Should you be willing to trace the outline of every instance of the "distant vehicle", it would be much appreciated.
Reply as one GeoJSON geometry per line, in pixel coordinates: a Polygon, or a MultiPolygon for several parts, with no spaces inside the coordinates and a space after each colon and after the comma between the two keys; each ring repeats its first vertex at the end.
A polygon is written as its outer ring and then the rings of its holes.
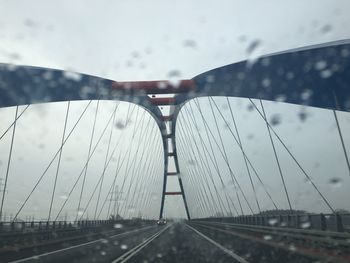
{"type": "Polygon", "coordinates": [[[163,218],[162,218],[157,221],[157,225],[164,225],[168,222],[163,218]]]}

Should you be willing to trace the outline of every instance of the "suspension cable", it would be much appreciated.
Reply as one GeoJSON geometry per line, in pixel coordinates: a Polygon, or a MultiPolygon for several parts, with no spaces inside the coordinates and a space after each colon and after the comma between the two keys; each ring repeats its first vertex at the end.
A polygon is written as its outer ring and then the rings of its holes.
{"type": "MultiPolygon", "coordinates": [[[[96,124],[97,117],[99,106],[100,100],[97,100],[97,102],[94,117],[93,125],[91,134],[90,139],[89,147],[88,152],[87,159],[89,159],[94,136],[96,124]]],[[[85,185],[87,172],[88,170],[88,166],[89,162],[87,160],[86,168],[85,166],[84,172],[81,189],[78,204],[77,211],[75,220],[77,220],[77,219],[80,209],[81,202],[85,185]]]]}
{"type": "MultiPolygon", "coordinates": [[[[202,172],[197,170],[196,174],[202,175],[200,174],[206,175],[210,178],[211,182],[212,183],[222,212],[226,212],[228,215],[228,212],[225,207],[222,200],[218,190],[211,175],[211,171],[210,167],[208,163],[208,160],[206,155],[204,155],[206,162],[203,160],[201,152],[195,140],[195,137],[191,126],[187,125],[189,121],[184,118],[183,118],[186,129],[187,130],[191,133],[192,139],[198,153],[198,155],[200,159],[201,167],[205,167],[206,168],[205,170],[202,168],[202,172]],[[207,173],[204,172],[206,171],[207,173]]],[[[207,148],[206,149],[208,154],[212,162],[219,177],[222,187],[224,187],[224,184],[222,179],[221,174],[217,166],[216,160],[214,154],[214,161],[212,158],[207,148]]],[[[225,199],[228,207],[230,211],[231,214],[232,212],[230,208],[228,200],[227,194],[224,190],[225,199]]],[[[200,140],[202,148],[206,145],[204,145],[202,137],[200,133],[198,133],[198,136],[200,140]]],[[[187,119],[188,118],[190,118],[188,116],[193,117],[189,112],[187,108],[186,107],[184,112],[187,114],[187,119]]],[[[199,163],[194,151],[191,147],[192,153],[192,154],[196,162],[199,163]]],[[[211,194],[209,183],[205,176],[204,178],[208,188],[209,193],[211,194]]],[[[196,119],[192,118],[193,124],[197,125],[196,119]]],[[[193,115],[193,110],[191,107],[191,112],[193,115]]],[[[182,129],[183,134],[185,131],[185,129],[182,129]]],[[[235,208],[234,204],[231,199],[231,202],[235,208]]],[[[188,139],[186,145],[189,144],[189,143],[188,139]]],[[[184,136],[185,138],[189,138],[188,136],[184,136]]],[[[213,148],[212,150],[212,155],[213,153],[213,148]]]]}
{"type": "Polygon", "coordinates": [[[13,127],[15,123],[22,115],[28,108],[30,105],[30,104],[26,106],[23,110],[11,124],[3,133],[0,137],[0,140],[6,135],[9,130],[13,127]]]}
{"type": "Polygon", "coordinates": [[[67,108],[65,117],[63,133],[61,143],[61,147],[59,151],[58,163],[57,166],[54,183],[51,199],[49,211],[48,217],[47,221],[50,221],[51,214],[53,203],[56,187],[59,170],[61,161],[61,158],[63,150],[63,146],[66,130],[68,117],[69,113],[70,105],[70,101],[68,101],[67,106],[67,108]]]}
{"type": "MultiPolygon", "coordinates": [[[[206,162],[203,162],[201,152],[197,146],[197,150],[199,154],[200,159],[202,160],[202,164],[206,164],[205,166],[209,177],[213,183],[213,179],[210,175],[212,174],[208,160],[207,156],[208,155],[210,159],[219,178],[223,189],[225,189],[225,185],[223,181],[222,177],[215,154],[214,153],[213,147],[208,132],[206,125],[205,128],[205,133],[207,137],[210,147],[211,153],[208,149],[205,144],[200,132],[198,134],[202,149],[206,149],[205,150],[208,154],[204,155],[206,162]]],[[[189,108],[192,110],[190,111],[186,108],[185,107],[185,111],[187,114],[192,120],[196,127],[198,127],[198,124],[194,115],[194,112],[190,101],[189,103],[189,108]]],[[[224,191],[225,199],[228,206],[229,208],[229,204],[228,199],[230,199],[231,203],[237,214],[239,214],[235,205],[230,196],[227,195],[226,191],[224,191]]],[[[236,195],[239,203],[240,205],[240,201],[239,196],[236,195]]],[[[193,138],[194,138],[193,132],[191,128],[190,128],[193,138]]],[[[232,212],[230,208],[230,212],[232,215],[232,212]]],[[[242,208],[240,212],[243,212],[242,208]]],[[[217,189],[214,190],[217,192],[217,189]]],[[[222,198],[220,198],[219,203],[221,199],[222,198]]],[[[185,117],[184,120],[186,120],[185,117]]]]}
{"type": "Polygon", "coordinates": [[[7,185],[10,168],[10,166],[12,158],[13,147],[15,134],[17,121],[18,111],[19,106],[17,104],[15,112],[15,120],[13,126],[11,142],[10,147],[9,155],[7,165],[5,180],[2,196],[2,198],[0,210],[0,221],[2,220],[2,216],[3,208],[5,197],[7,185]]]}
{"type": "Polygon", "coordinates": [[[328,207],[334,214],[335,212],[335,211],[323,194],[320,191],[311,178],[294,156],[286,145],[277,133],[273,128],[270,123],[266,120],[261,112],[257,107],[254,102],[250,99],[249,99],[252,104],[259,114],[264,120],[276,137],[280,142],[290,156],[297,165],[307,179],[311,184],[328,207]]]}
{"type": "MultiPolygon", "coordinates": [[[[57,220],[66,204],[70,198],[71,195],[74,190],[80,179],[83,174],[84,170],[85,170],[88,163],[94,154],[97,148],[97,147],[102,139],[112,119],[114,112],[115,111],[113,111],[106,124],[101,134],[92,151],[90,156],[85,163],[79,175],[75,181],[67,197],[61,207],[57,215],[56,216],[55,221],[57,220]]],[[[80,215],[80,210],[79,213],[80,215]]]]}
{"type": "MultiPolygon", "coordinates": [[[[109,136],[108,144],[105,158],[104,167],[106,167],[106,165],[109,153],[112,136],[114,128],[116,111],[119,105],[119,103],[117,103],[115,107],[115,109],[113,113],[113,119],[111,123],[111,128],[109,136]]],[[[94,214],[94,220],[96,220],[96,215],[100,199],[103,183],[106,169],[104,169],[102,173],[102,177],[100,187],[99,189],[97,201],[94,214]]]]}
{"type": "Polygon", "coordinates": [[[244,199],[245,200],[248,207],[252,214],[254,214],[254,213],[249,203],[243,190],[242,189],[231,168],[228,161],[225,157],[225,156],[216,140],[210,128],[201,111],[198,101],[196,101],[197,103],[197,107],[199,110],[202,117],[203,121],[205,125],[209,131],[214,140],[214,141],[218,148],[225,162],[229,169],[230,173],[230,175],[232,175],[244,199]]]}
{"type": "Polygon", "coordinates": [[[91,103],[91,99],[83,111],[72,128],[67,136],[64,141],[64,142],[55,154],[42,174],[34,186],[31,191],[28,195],[25,200],[20,207],[15,216],[13,219],[14,222],[17,218],[17,217],[22,210],[33,193],[37,187],[40,183],[43,178],[54,161],[59,153],[60,150],[65,144],[75,129],[81,119],[85,113],[87,109],[91,103]]]}
{"type": "MultiPolygon", "coordinates": [[[[266,194],[269,198],[276,210],[278,208],[275,202],[270,194],[267,190],[265,185],[259,175],[257,171],[248,157],[243,148],[234,134],[229,124],[221,112],[219,110],[219,113],[221,117],[224,121],[230,132],[235,141],[240,149],[241,149],[242,153],[245,157],[248,162],[249,165],[253,171],[255,175],[258,179],[264,190],[266,194]]],[[[214,104],[217,108],[217,106],[214,102],[214,104]]]]}
{"type": "Polygon", "coordinates": [[[346,160],[347,166],[349,173],[350,176],[350,168],[349,157],[348,157],[344,141],[340,126],[336,111],[334,109],[333,111],[334,117],[336,122],[337,128],[341,142],[344,154],[346,160]]]}
{"type": "Polygon", "coordinates": [[[292,208],[289,196],[286,185],[284,177],[282,171],[280,163],[275,146],[271,133],[269,125],[267,123],[267,117],[263,104],[262,100],[260,100],[260,104],[262,109],[262,111],[268,132],[270,140],[273,150],[277,166],[278,166],[278,170],[281,178],[288,203],[290,211],[292,212],[293,209],[292,208]]]}
{"type": "MultiPolygon", "coordinates": [[[[255,188],[250,171],[247,161],[247,159],[245,155],[243,153],[243,147],[241,139],[239,134],[238,127],[235,120],[231,106],[229,102],[228,97],[226,97],[227,103],[228,104],[231,116],[235,129],[239,143],[240,146],[242,151],[243,157],[247,171],[248,175],[254,195],[259,213],[261,213],[261,211],[255,188]]],[[[215,104],[217,111],[218,109],[217,105],[216,103],[212,97],[211,98],[212,102],[215,104]]]]}

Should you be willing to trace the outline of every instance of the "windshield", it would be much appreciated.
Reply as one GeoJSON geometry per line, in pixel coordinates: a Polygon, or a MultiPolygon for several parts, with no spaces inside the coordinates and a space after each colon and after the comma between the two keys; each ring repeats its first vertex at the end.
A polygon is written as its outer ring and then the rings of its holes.
{"type": "Polygon", "coordinates": [[[47,262],[230,262],[345,262],[349,261],[350,211],[348,187],[350,183],[350,64],[349,19],[346,12],[350,7],[347,1],[324,1],[300,3],[293,1],[231,1],[209,2],[187,1],[170,2],[104,1],[94,2],[0,1],[0,238],[0,262],[42,261],[47,262]]]}

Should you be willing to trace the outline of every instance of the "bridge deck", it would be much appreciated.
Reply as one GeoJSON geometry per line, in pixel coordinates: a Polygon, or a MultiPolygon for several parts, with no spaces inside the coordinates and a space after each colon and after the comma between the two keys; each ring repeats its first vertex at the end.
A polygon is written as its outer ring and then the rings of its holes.
{"type": "Polygon", "coordinates": [[[303,234],[292,234],[285,232],[270,231],[269,233],[251,229],[238,228],[234,225],[201,221],[189,222],[171,222],[163,226],[159,226],[151,224],[127,227],[105,229],[92,235],[86,234],[85,237],[80,236],[75,239],[71,237],[64,240],[60,239],[44,243],[43,242],[11,249],[7,248],[0,249],[0,262],[53,262],[282,262],[313,262],[317,260],[329,260],[333,262],[350,262],[350,244],[346,242],[349,238],[348,234],[343,234],[348,236],[322,239],[314,235],[312,230],[309,235],[303,234]]]}

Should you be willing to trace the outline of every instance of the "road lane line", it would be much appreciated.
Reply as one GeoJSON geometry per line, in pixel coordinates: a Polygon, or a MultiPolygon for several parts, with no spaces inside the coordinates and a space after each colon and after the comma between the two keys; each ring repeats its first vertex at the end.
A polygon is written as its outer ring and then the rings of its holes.
{"type": "Polygon", "coordinates": [[[185,225],[190,228],[193,231],[211,243],[219,248],[227,254],[234,258],[236,260],[241,263],[249,263],[248,261],[236,254],[232,251],[226,248],[220,244],[210,238],[187,224],[185,225]]]}
{"type": "Polygon", "coordinates": [[[131,258],[136,254],[150,243],[160,235],[172,225],[168,225],[168,226],[161,230],[156,233],[150,237],[143,241],[139,244],[133,248],[113,261],[111,262],[114,263],[119,263],[117,262],[123,263],[130,259],[131,258]]]}
{"type": "MultiPolygon", "coordinates": [[[[258,243],[272,247],[276,249],[281,249],[287,252],[291,253],[295,253],[300,255],[317,259],[321,259],[321,260],[326,258],[332,261],[337,262],[349,262],[349,258],[340,257],[335,254],[325,253],[324,251],[307,248],[300,246],[295,246],[296,249],[292,251],[290,250],[290,246],[286,244],[274,241],[265,240],[263,237],[258,237],[251,235],[236,232],[235,230],[231,230],[221,229],[218,227],[209,226],[205,224],[193,223],[194,224],[205,228],[224,233],[240,238],[247,240],[251,242],[258,243]]],[[[273,233],[270,234],[273,235],[273,233]]]]}
{"type": "Polygon", "coordinates": [[[35,260],[41,257],[43,257],[57,253],[58,253],[76,248],[88,245],[95,243],[104,241],[107,238],[114,238],[118,236],[121,236],[134,233],[143,230],[150,228],[154,228],[156,226],[150,226],[146,227],[129,231],[117,234],[103,238],[88,242],[61,249],[49,252],[44,253],[39,255],[36,255],[29,257],[13,261],[9,262],[12,263],[16,263],[23,262],[31,260],[35,260]]]}

